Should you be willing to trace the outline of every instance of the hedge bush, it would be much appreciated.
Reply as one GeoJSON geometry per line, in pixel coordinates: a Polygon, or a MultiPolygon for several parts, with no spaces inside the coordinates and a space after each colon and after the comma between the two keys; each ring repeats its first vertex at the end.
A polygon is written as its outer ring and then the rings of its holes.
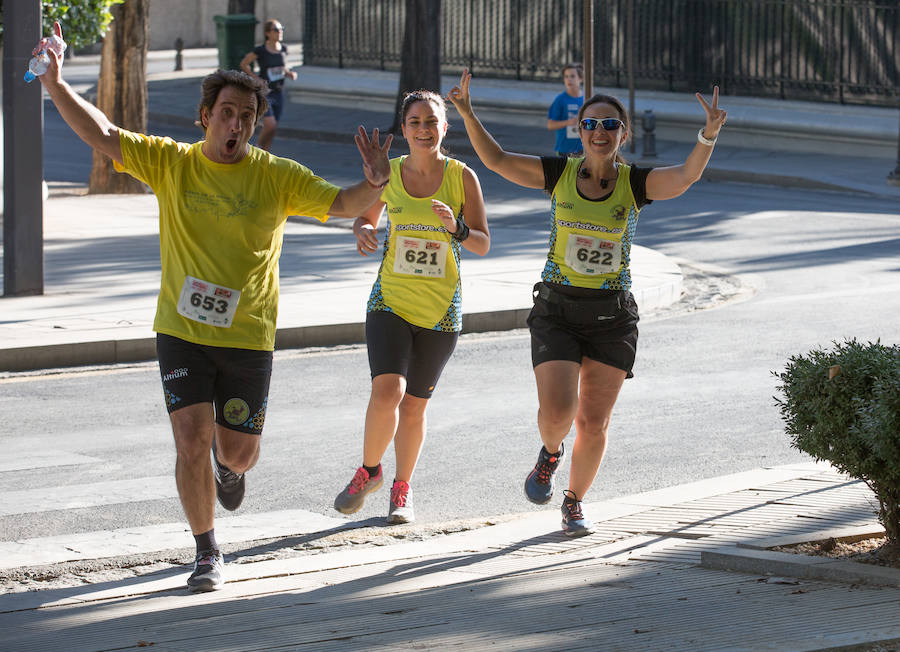
{"type": "Polygon", "coordinates": [[[852,339],[835,345],[831,350],[812,350],[808,354],[791,357],[785,371],[777,375],[781,381],[779,388],[785,399],[775,397],[794,447],[811,455],[818,460],[826,460],[839,470],[866,483],[879,499],[879,517],[890,543],[900,546],[900,345],[886,346],[879,342],[863,344],[852,339]]]}

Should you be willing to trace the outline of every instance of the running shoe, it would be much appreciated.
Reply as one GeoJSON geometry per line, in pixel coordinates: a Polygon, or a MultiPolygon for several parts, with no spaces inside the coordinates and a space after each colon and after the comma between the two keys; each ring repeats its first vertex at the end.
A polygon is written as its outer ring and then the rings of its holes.
{"type": "Polygon", "coordinates": [[[573,492],[566,490],[564,500],[561,508],[562,514],[562,525],[563,533],[569,537],[580,537],[593,533],[593,526],[592,522],[584,517],[582,509],[582,503],[577,498],[573,492]]]}
{"type": "Polygon", "coordinates": [[[387,523],[396,524],[409,523],[415,520],[413,507],[411,486],[406,482],[395,480],[390,493],[389,511],[387,519],[387,523]]]}
{"type": "Polygon", "coordinates": [[[211,453],[212,466],[215,480],[217,498],[222,507],[230,511],[236,510],[241,504],[245,494],[245,474],[233,472],[217,460],[215,442],[213,442],[211,453]]]}
{"type": "Polygon", "coordinates": [[[366,495],[379,489],[383,483],[383,473],[380,467],[376,477],[370,477],[365,468],[361,466],[357,469],[353,478],[345,488],[336,498],[334,502],[334,508],[341,513],[350,514],[357,512],[362,508],[366,495]]]}
{"type": "Polygon", "coordinates": [[[218,590],[224,583],[224,560],[220,550],[209,550],[198,553],[195,560],[194,570],[187,581],[188,588],[194,593],[218,590]]]}
{"type": "Polygon", "coordinates": [[[546,504],[551,500],[554,490],[553,486],[554,476],[560,461],[564,455],[564,445],[561,441],[558,453],[552,455],[542,446],[536,465],[527,477],[524,486],[526,498],[530,501],[537,504],[546,504]]]}

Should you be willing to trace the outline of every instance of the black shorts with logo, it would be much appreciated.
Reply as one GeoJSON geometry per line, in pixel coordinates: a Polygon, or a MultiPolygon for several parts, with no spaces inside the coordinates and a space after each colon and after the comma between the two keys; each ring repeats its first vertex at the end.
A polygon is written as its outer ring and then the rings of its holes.
{"type": "Polygon", "coordinates": [[[638,308],[632,293],[627,291],[589,290],[578,288],[556,288],[540,282],[534,286],[534,305],[527,320],[531,335],[533,367],[550,360],[564,360],[581,363],[583,356],[627,372],[627,378],[633,377],[632,369],[634,364],[638,337],[638,308]]]}
{"type": "Polygon", "coordinates": [[[167,410],[171,413],[181,408],[200,403],[213,403],[215,407],[215,422],[226,428],[250,434],[260,435],[264,425],[273,356],[273,352],[200,345],[160,333],[157,337],[157,354],[167,410]]]}
{"type": "Polygon", "coordinates": [[[445,366],[455,348],[459,336],[458,332],[437,331],[413,325],[393,313],[385,311],[371,311],[366,314],[366,337],[370,369],[372,378],[385,373],[394,373],[404,376],[407,381],[406,393],[421,398],[430,398],[445,366]]]}

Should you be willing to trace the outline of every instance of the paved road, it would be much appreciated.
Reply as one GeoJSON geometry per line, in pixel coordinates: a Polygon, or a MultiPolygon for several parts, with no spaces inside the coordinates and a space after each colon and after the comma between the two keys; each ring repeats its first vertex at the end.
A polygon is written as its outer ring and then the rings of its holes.
{"type": "MultiPolygon", "coordinates": [[[[609,454],[589,501],[675,485],[693,479],[806,459],[790,448],[773,400],[777,372],[790,355],[845,337],[900,342],[896,217],[889,201],[729,184],[701,184],[681,198],[649,207],[643,215],[638,241],[707,269],[726,273],[723,283],[736,278],[753,296],[709,310],[644,319],[637,377],[627,383],[616,411],[609,454]]],[[[181,513],[170,476],[173,452],[153,364],[50,376],[13,375],[2,383],[0,410],[17,416],[18,444],[11,449],[0,482],[8,506],[0,521],[6,539],[180,521],[181,513]],[[53,467],[58,455],[73,455],[70,466],[53,467]]],[[[519,494],[522,477],[532,463],[538,445],[534,429],[535,398],[525,332],[464,337],[432,403],[429,436],[416,478],[418,515],[425,522],[530,510],[519,494]]],[[[364,350],[353,347],[315,352],[283,352],[277,357],[263,457],[252,475],[245,513],[293,508],[334,518],[329,504],[358,461],[368,382],[364,350]]],[[[497,242],[541,242],[545,213],[538,208],[515,219],[501,218],[492,226],[497,242]]],[[[362,519],[383,515],[383,495],[357,516],[362,519]]],[[[716,275],[702,277],[703,290],[715,289],[716,275]]]]}

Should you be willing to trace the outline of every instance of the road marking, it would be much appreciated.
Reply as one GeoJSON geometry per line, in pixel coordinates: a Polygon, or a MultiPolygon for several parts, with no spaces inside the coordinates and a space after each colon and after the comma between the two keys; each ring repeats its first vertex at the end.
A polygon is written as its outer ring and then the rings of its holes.
{"type": "Polygon", "coordinates": [[[178,496],[174,475],[167,475],[136,479],[54,487],[39,488],[21,491],[6,492],[0,510],[0,516],[82,508],[172,498],[178,496]]]}
{"type": "Polygon", "coordinates": [[[60,466],[94,463],[102,461],[101,459],[60,450],[37,450],[19,453],[15,451],[9,452],[0,461],[0,472],[23,470],[60,466]]]}

